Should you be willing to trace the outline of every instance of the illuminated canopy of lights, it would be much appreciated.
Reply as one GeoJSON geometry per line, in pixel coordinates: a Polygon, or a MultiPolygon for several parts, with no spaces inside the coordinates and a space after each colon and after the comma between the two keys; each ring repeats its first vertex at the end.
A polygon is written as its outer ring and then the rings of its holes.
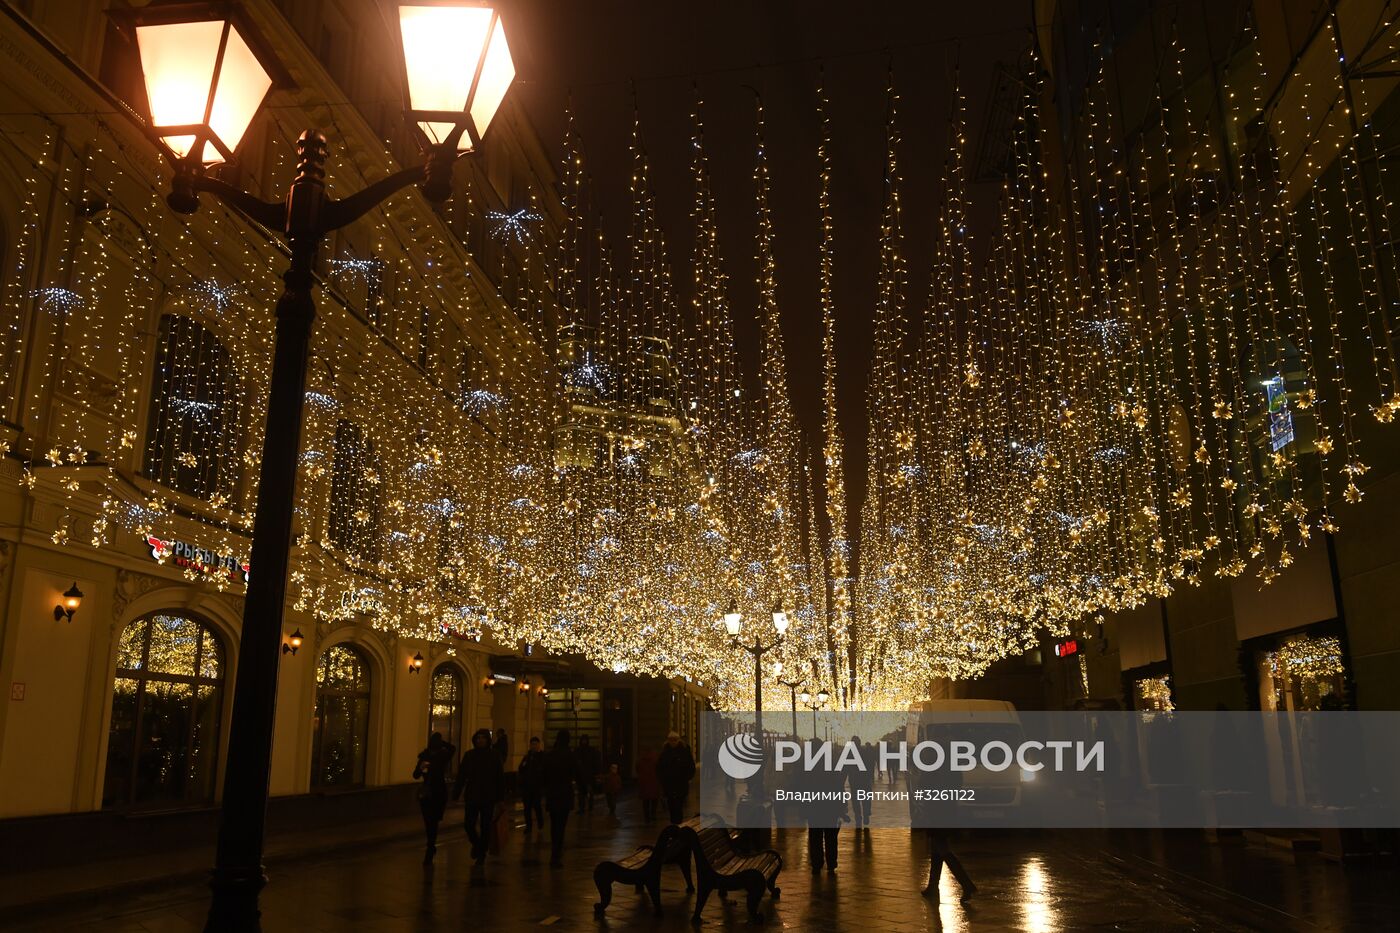
{"type": "MultiPolygon", "coordinates": [[[[691,679],[732,710],[752,704],[752,659],[726,636],[721,618],[732,605],[743,613],[745,638],[774,639],[773,609],[793,622],[762,676],[771,707],[787,708],[787,682],[830,694],[834,709],[897,710],[926,694],[932,677],[970,678],[1047,636],[1086,635],[1108,616],[1212,576],[1271,581],[1364,494],[1365,449],[1400,410],[1390,294],[1400,273],[1374,257],[1390,241],[1391,179],[1364,168],[1377,132],[1365,122],[1334,157],[1305,153],[1306,186],[1284,178],[1268,140],[1223,166],[1200,99],[1178,87],[1183,52],[1173,32],[1143,130],[1153,142],[1122,165],[1115,94],[1100,73],[1087,86],[1070,166],[1043,139],[1044,70],[1030,54],[998,191],[999,223],[975,249],[969,222],[966,111],[959,91],[951,96],[932,255],[906,256],[900,127],[910,120],[890,79],[874,305],[874,352],[866,395],[868,483],[864,500],[849,503],[835,375],[838,243],[831,193],[833,127],[821,93],[819,145],[806,168],[816,178],[822,359],[822,437],[804,444],[792,411],[776,245],[784,235],[768,206],[772,178],[758,109],[751,181],[740,195],[756,219],[752,243],[726,240],[718,226],[701,101],[693,109],[690,224],[678,247],[663,236],[639,118],[630,148],[631,211],[620,247],[603,235],[578,137],[570,124],[558,212],[539,205],[472,216],[523,258],[514,316],[466,338],[454,322],[488,318],[465,290],[444,288],[451,249],[432,238],[421,253],[399,248],[394,227],[372,218],[354,240],[374,257],[332,259],[329,288],[393,283],[393,304],[414,310],[412,353],[383,340],[352,347],[348,311],[326,301],[314,353],[337,368],[313,367],[299,476],[305,504],[289,588],[296,609],[331,624],[364,623],[419,639],[486,639],[586,657],[604,669],[691,679]],[[745,374],[737,351],[730,273],[752,270],[762,369],[745,374]],[[931,270],[927,294],[911,294],[909,263],[931,270]]],[[[203,484],[210,552],[245,560],[259,463],[238,420],[263,409],[275,283],[265,283],[266,246],[227,218],[210,218],[214,234],[245,246],[246,267],[221,276],[247,283],[248,294],[203,277],[110,276],[105,243],[81,241],[70,288],[30,289],[22,268],[6,293],[92,326],[99,301],[130,308],[122,340],[142,332],[164,287],[190,288],[218,312],[238,296],[247,313],[219,315],[225,356],[195,327],[166,349],[172,423],[167,461],[176,478],[203,484]]],[[[116,533],[173,540],[192,504],[153,483],[106,498],[96,519],[86,518],[73,470],[99,471],[141,446],[138,392],[122,393],[125,414],[109,423],[60,419],[45,450],[25,459],[20,481],[32,490],[42,476],[67,498],[54,543],[98,547],[116,533]]],[[[1244,128],[1262,115],[1257,45],[1248,31],[1232,67],[1228,119],[1244,128]]],[[[1278,670],[1332,676],[1337,648],[1315,639],[1279,649],[1278,670]]],[[[186,230],[160,240],[162,276],[201,267],[199,242],[186,230]]],[[[117,363],[122,386],[141,385],[147,366],[130,353],[117,363]]],[[[239,575],[184,566],[187,577],[238,588],[239,575]]],[[[27,200],[19,227],[32,230],[40,209],[27,200]]],[[[1369,89],[1357,81],[1358,110],[1370,114],[1369,89]]],[[[155,200],[142,222],[162,223],[155,200]]]]}

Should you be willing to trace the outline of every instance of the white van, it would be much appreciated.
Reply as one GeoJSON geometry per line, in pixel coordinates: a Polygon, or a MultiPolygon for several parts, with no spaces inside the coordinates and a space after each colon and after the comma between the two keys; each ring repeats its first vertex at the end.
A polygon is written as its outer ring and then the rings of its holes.
{"type": "MultiPolygon", "coordinates": [[[[979,746],[988,741],[1001,740],[1015,750],[1026,738],[1014,704],[1004,700],[949,699],[919,701],[910,707],[906,737],[910,750],[920,741],[935,741],[946,749],[949,742],[957,740],[971,741],[979,746]]],[[[1021,806],[1025,786],[1035,780],[1035,773],[1013,766],[1003,771],[991,771],[981,767],[965,772],[951,772],[946,767],[936,772],[909,771],[912,805],[917,802],[918,790],[925,789],[963,788],[974,793],[959,800],[958,805],[974,812],[1000,811],[1021,806]]],[[[939,806],[946,807],[946,803],[934,804],[933,811],[939,806]]]]}

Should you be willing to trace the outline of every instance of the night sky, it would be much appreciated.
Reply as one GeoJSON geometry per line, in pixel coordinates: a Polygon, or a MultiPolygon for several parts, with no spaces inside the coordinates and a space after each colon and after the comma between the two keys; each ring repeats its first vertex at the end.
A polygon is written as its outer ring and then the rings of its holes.
{"type": "MultiPolygon", "coordinates": [[[[793,401],[809,452],[819,451],[821,431],[820,313],[818,302],[818,189],[816,85],[823,66],[831,103],[839,407],[846,439],[849,508],[856,517],[865,487],[865,385],[870,362],[885,144],[886,87],[891,63],[900,100],[902,199],[912,310],[917,316],[926,298],[955,64],[968,102],[968,160],[972,171],[999,65],[1015,69],[1030,41],[1031,1],[851,3],[736,0],[678,3],[637,0],[514,0],[503,9],[520,72],[516,92],[551,152],[562,152],[566,109],[571,95],[587,166],[596,179],[611,242],[621,258],[629,213],[628,152],[633,114],[633,81],[674,279],[685,301],[692,242],[691,115],[696,83],[705,101],[706,142],[718,212],[720,241],[748,380],[754,383],[758,357],[754,190],[754,101],[749,85],[761,93],[766,110],[778,279],[793,401]]],[[[983,244],[994,225],[997,186],[983,183],[972,186],[972,228],[983,244]]]]}

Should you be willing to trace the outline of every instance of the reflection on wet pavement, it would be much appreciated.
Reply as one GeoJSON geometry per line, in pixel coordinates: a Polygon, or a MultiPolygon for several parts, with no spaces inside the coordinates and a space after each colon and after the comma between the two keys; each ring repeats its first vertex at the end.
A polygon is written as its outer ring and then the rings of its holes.
{"type": "MultiPolygon", "coordinates": [[[[976,898],[961,903],[959,885],[945,870],[937,902],[919,895],[929,870],[925,834],[899,830],[855,831],[848,826],[839,833],[839,870],[813,875],[807,868],[805,831],[775,830],[772,843],[784,857],[780,897],[763,905],[770,926],[803,931],[1024,931],[1030,933],[1079,930],[1232,931],[1264,928],[1212,912],[1156,880],[1125,871],[1103,855],[1095,837],[1029,832],[955,833],[951,843],[979,888],[976,898]]],[[[542,926],[554,930],[689,930],[693,895],[686,895],[679,871],[668,869],[663,878],[663,917],[654,919],[644,898],[620,885],[604,920],[594,920],[592,869],[600,859],[628,854],[638,842],[654,840],[657,829],[639,826],[631,804],[623,804],[618,822],[601,813],[571,818],[565,868],[548,868],[548,839],[514,832],[501,855],[474,869],[458,821],[454,820],[433,868],[423,868],[419,842],[407,838],[277,865],[263,899],[265,931],[356,931],[515,930],[542,926]]],[[[191,931],[201,929],[206,901],[201,886],[185,885],[70,913],[50,911],[6,928],[12,930],[191,931]]],[[[713,896],[705,911],[706,926],[721,929],[747,926],[741,895],[725,903],[713,896]]]]}

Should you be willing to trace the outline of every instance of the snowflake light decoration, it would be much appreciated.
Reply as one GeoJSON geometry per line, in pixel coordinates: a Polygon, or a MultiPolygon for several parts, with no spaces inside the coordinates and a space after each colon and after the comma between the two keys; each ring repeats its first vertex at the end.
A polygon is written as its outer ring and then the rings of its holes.
{"type": "Polygon", "coordinates": [[[216,314],[222,314],[232,307],[234,299],[246,291],[242,286],[235,284],[223,285],[211,279],[196,279],[192,286],[192,293],[216,314]]]}
{"type": "Polygon", "coordinates": [[[486,219],[493,224],[491,234],[493,238],[510,241],[523,245],[531,238],[531,232],[528,224],[540,221],[542,216],[523,207],[510,212],[496,211],[486,211],[486,219]]]}
{"type": "Polygon", "coordinates": [[[82,309],[86,304],[86,299],[71,289],[55,286],[38,288],[31,293],[31,297],[37,298],[40,309],[52,312],[60,316],[66,316],[69,312],[82,309]]]}

